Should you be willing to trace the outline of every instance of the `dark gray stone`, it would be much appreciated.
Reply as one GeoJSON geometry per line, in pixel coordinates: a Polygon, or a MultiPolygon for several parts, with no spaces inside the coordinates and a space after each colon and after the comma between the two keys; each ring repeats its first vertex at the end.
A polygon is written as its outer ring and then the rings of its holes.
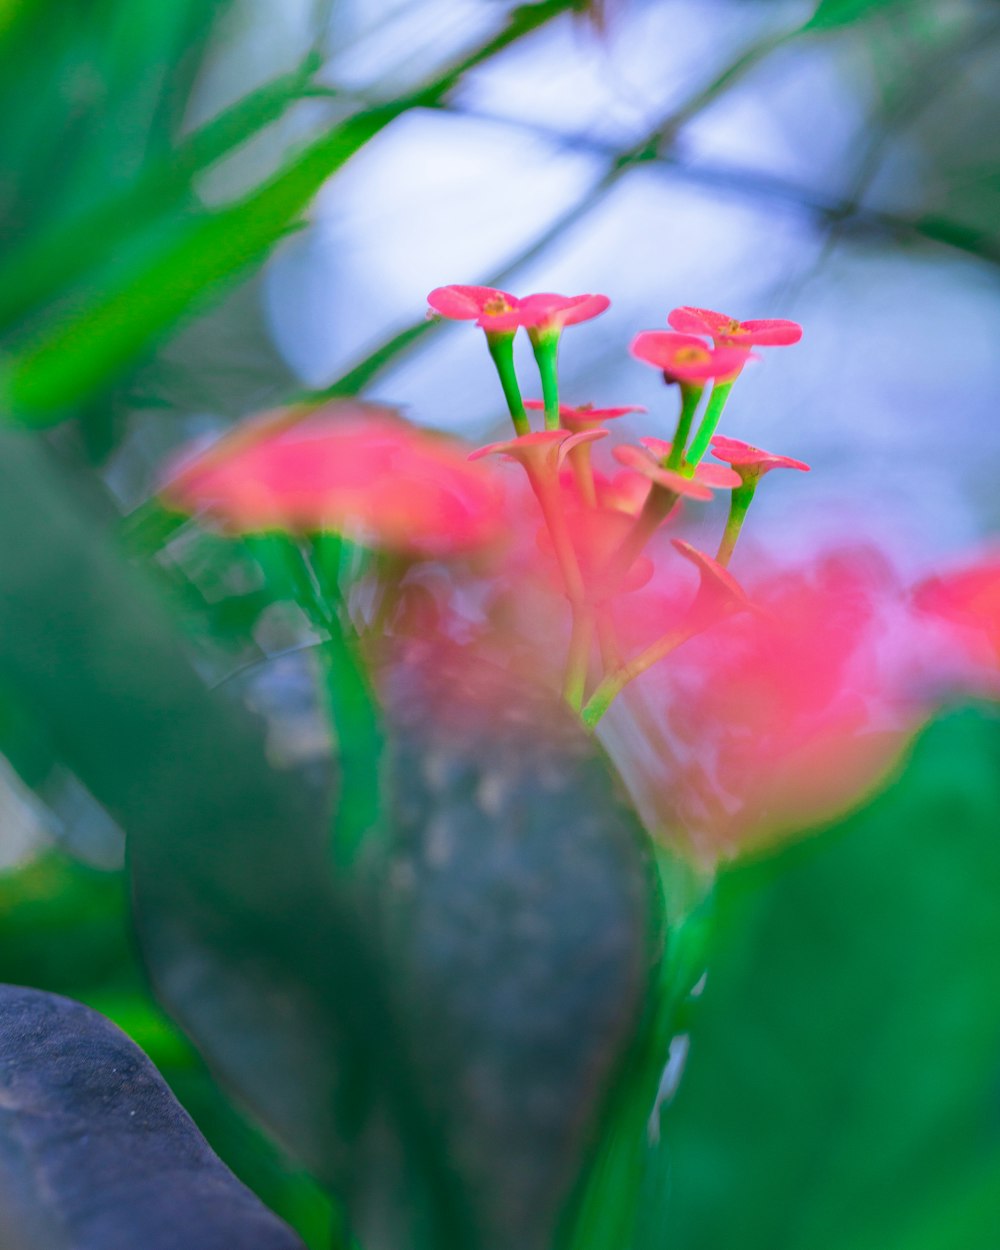
{"type": "Polygon", "coordinates": [[[0,986],[0,1247],[4,1250],[302,1250],[302,1242],[223,1166],[143,1052],[107,1019],[81,1004],[50,993],[13,986],[0,986]]]}

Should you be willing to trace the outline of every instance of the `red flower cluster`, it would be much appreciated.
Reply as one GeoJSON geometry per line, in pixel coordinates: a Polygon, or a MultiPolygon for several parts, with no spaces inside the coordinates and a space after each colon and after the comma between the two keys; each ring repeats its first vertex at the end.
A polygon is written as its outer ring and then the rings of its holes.
{"type": "Polygon", "coordinates": [[[266,415],[181,464],[161,488],[165,503],[181,511],[207,513],[231,533],[281,531],[302,535],[335,530],[368,545],[417,556],[443,556],[479,547],[497,537],[502,523],[502,495],[495,479],[479,466],[469,465],[465,450],[446,439],[415,429],[387,410],[349,403],[331,404],[311,412],[290,410],[266,415]]]}

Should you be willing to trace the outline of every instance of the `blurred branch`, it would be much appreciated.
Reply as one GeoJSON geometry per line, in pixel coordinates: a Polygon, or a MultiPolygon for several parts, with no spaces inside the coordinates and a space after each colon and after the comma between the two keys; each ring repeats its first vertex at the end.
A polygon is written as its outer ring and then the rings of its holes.
{"type": "MultiPolygon", "coordinates": [[[[789,180],[728,166],[691,166],[675,150],[680,130],[771,53],[811,27],[809,22],[790,30],[768,34],[749,46],[734,62],[665,117],[634,145],[621,149],[585,135],[573,135],[537,122],[479,111],[442,101],[434,107],[460,116],[521,129],[571,151],[582,151],[601,157],[607,167],[588,190],[527,247],[481,281],[484,285],[499,286],[545,251],[554,242],[598,207],[626,173],[642,164],[669,170],[671,175],[743,197],[750,196],[801,211],[824,228],[878,234],[897,239],[922,239],[940,243],[994,264],[1000,264],[1000,239],[990,239],[955,222],[908,217],[861,206],[855,193],[830,197],[789,180]]],[[[415,323],[394,334],[325,389],[311,392],[302,398],[317,401],[359,393],[383,371],[435,329],[439,321],[432,319],[415,323]]],[[[960,47],[968,53],[974,39],[963,37],[960,47]]],[[[898,105],[901,119],[910,111],[905,100],[898,105]]],[[[942,68],[942,86],[949,70],[942,68]]]]}

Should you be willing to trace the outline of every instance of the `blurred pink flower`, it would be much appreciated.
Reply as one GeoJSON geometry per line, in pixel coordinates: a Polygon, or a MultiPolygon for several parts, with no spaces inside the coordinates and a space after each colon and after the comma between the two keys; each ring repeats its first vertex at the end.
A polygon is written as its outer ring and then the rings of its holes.
{"type": "Polygon", "coordinates": [[[416,429],[386,410],[355,403],[329,404],[312,412],[287,411],[267,414],[238,428],[208,449],[184,460],[160,488],[167,505],[186,512],[208,514],[230,532],[249,533],[275,530],[301,534],[335,530],[371,546],[419,556],[440,556],[475,549],[497,537],[502,527],[502,492],[496,479],[480,467],[468,464],[465,449],[450,439],[416,429]]]}
{"type": "Polygon", "coordinates": [[[926,580],[914,587],[913,604],[921,611],[943,619],[963,638],[974,657],[981,651],[981,642],[986,641],[994,658],[1000,662],[1000,550],[987,554],[973,564],[926,580]]]}
{"type": "Polygon", "coordinates": [[[797,343],[802,338],[802,328],[795,321],[774,319],[740,321],[718,312],[689,306],[674,309],[668,316],[668,324],[675,330],[685,333],[712,337],[719,346],[772,346],[791,345],[797,343]]]}
{"type": "Polygon", "coordinates": [[[746,349],[728,346],[710,348],[700,339],[692,335],[663,331],[644,331],[637,335],[630,346],[630,353],[636,358],[661,370],[669,381],[702,382],[712,380],[729,381],[738,375],[747,361],[755,357],[746,349]]]}

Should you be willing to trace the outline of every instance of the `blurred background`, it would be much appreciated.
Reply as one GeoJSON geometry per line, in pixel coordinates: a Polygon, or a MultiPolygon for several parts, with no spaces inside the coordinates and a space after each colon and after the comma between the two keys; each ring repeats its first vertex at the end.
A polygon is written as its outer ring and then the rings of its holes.
{"type": "MultiPolygon", "coordinates": [[[[565,337],[562,396],[571,403],[645,404],[665,431],[674,411],[657,374],[626,354],[637,330],[663,327],[670,308],[691,303],[744,318],[789,317],[804,325],[803,342],[746,370],[722,430],[813,466],[763,491],[740,562],[768,549],[794,556],[840,541],[874,541],[909,580],[987,545],[1000,523],[996,398],[1000,385],[1000,7],[995,0],[618,0],[512,6],[493,0],[95,0],[0,2],[0,401],[9,449],[25,437],[104,540],[146,564],[164,584],[216,677],[247,658],[247,624],[261,609],[252,580],[209,542],[164,553],[170,526],[149,501],[172,455],[249,414],[313,394],[357,394],[402,407],[414,421],[485,442],[507,428],[499,390],[478,332],[426,319],[426,292],[443,283],[486,283],[515,291],[606,292],[613,308],[565,337]]],[[[42,860],[0,881],[1,977],[70,990],[127,1023],[162,1066],[215,1107],[217,1135],[269,1199],[312,1237],[327,1218],[322,1197],[235,1122],[182,1040],[144,997],[123,928],[122,836],[18,696],[0,687],[0,863],[24,863],[55,838],[81,860],[42,860]],[[62,963],[66,935],[83,936],[75,970],[62,963]]],[[[8,545],[41,522],[12,510],[4,520],[8,545]]],[[[717,532],[723,516],[707,509],[703,523],[717,532]]]]}

